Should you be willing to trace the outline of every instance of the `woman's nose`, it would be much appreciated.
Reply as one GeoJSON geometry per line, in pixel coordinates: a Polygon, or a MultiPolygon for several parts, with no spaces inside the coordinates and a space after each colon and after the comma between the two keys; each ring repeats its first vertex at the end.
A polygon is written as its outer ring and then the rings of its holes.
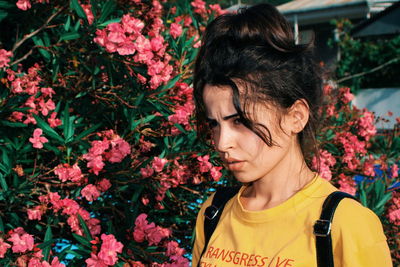
{"type": "Polygon", "coordinates": [[[229,150],[234,147],[235,137],[234,133],[228,128],[230,127],[221,127],[217,137],[215,141],[217,150],[220,152],[226,152],[229,150]]]}

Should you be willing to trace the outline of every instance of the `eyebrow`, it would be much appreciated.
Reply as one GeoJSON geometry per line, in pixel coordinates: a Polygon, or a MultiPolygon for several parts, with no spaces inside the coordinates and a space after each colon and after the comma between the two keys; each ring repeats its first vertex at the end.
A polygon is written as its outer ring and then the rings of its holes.
{"type": "MultiPolygon", "coordinates": [[[[232,114],[224,117],[221,119],[225,120],[225,121],[230,119],[233,118],[240,116],[238,113],[234,113],[236,114],[232,114]]],[[[212,122],[210,121],[215,121],[215,119],[207,117],[207,121],[212,122]]]]}

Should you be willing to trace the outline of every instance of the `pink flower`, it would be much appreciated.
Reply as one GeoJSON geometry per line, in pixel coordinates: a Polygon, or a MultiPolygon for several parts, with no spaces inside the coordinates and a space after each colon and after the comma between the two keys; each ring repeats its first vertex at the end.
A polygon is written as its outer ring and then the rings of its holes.
{"type": "Polygon", "coordinates": [[[367,142],[370,138],[371,137],[375,135],[377,131],[375,126],[374,123],[375,118],[373,113],[368,111],[364,109],[364,112],[362,117],[357,121],[358,123],[357,127],[359,131],[360,135],[364,137],[367,142]]]}
{"type": "Polygon", "coordinates": [[[153,160],[152,164],[152,168],[157,172],[161,172],[163,169],[165,165],[168,161],[169,160],[165,159],[156,157],[153,160]]]}
{"type": "Polygon", "coordinates": [[[49,112],[50,111],[55,109],[55,104],[52,100],[52,99],[47,100],[47,102],[46,103],[42,97],[39,102],[40,110],[43,115],[43,116],[47,116],[49,112]]]}
{"type": "Polygon", "coordinates": [[[156,52],[163,48],[164,46],[164,38],[161,36],[157,36],[153,38],[150,41],[152,51],[156,52]]]}
{"type": "Polygon", "coordinates": [[[118,260],[117,253],[121,253],[123,248],[123,244],[115,239],[114,235],[110,234],[110,235],[103,234],[102,233],[101,238],[103,242],[99,253],[98,254],[98,258],[102,260],[105,264],[110,265],[114,265],[117,261],[118,260]]]}
{"type": "Polygon", "coordinates": [[[205,155],[204,157],[200,156],[197,157],[197,159],[199,162],[199,169],[202,173],[210,171],[213,166],[212,165],[209,161],[209,155],[205,155]]]}
{"type": "Polygon", "coordinates": [[[10,249],[11,245],[5,242],[4,241],[1,237],[0,240],[0,258],[4,258],[4,256],[8,249],[9,247],[10,249]]]}
{"type": "Polygon", "coordinates": [[[133,33],[135,35],[140,35],[142,30],[144,27],[144,22],[138,19],[132,17],[128,15],[124,15],[121,20],[122,26],[125,32],[131,34],[133,33]]]}
{"type": "Polygon", "coordinates": [[[350,88],[346,87],[342,87],[344,88],[340,88],[340,92],[342,95],[341,99],[343,103],[347,104],[348,103],[350,102],[354,99],[354,95],[350,92],[350,88]]]}
{"type": "Polygon", "coordinates": [[[131,153],[131,149],[129,143],[126,142],[126,141],[119,137],[117,137],[117,138],[111,141],[111,149],[109,152],[105,153],[105,155],[109,162],[114,163],[121,162],[125,157],[131,153]]]}
{"type": "Polygon", "coordinates": [[[388,216],[390,221],[395,224],[398,225],[400,225],[400,209],[396,209],[389,211],[388,216]]]}
{"type": "Polygon", "coordinates": [[[219,181],[219,180],[222,175],[223,174],[219,171],[223,168],[221,167],[219,167],[213,166],[210,171],[211,177],[212,177],[214,181],[219,181]]]}
{"type": "Polygon", "coordinates": [[[109,265],[104,263],[102,259],[101,259],[96,255],[97,254],[91,253],[91,258],[86,259],[85,261],[87,265],[87,267],[108,267],[109,265]]]}
{"type": "Polygon", "coordinates": [[[54,172],[62,182],[65,182],[69,180],[73,182],[77,182],[81,181],[83,177],[82,174],[81,170],[77,163],[75,163],[72,167],[68,164],[61,164],[56,167],[54,171],[54,172]]]}
{"type": "Polygon", "coordinates": [[[152,176],[154,173],[154,169],[149,166],[146,166],[146,168],[142,168],[140,169],[141,175],[144,177],[142,178],[146,178],[152,176]]]}
{"type": "Polygon", "coordinates": [[[41,216],[43,215],[44,211],[42,207],[43,206],[37,206],[32,209],[28,209],[27,211],[28,215],[28,219],[31,220],[41,220],[41,216]]]}
{"type": "Polygon", "coordinates": [[[182,25],[181,25],[177,23],[172,23],[170,26],[170,32],[171,36],[175,39],[181,35],[182,33],[182,25]]]}
{"type": "Polygon", "coordinates": [[[10,238],[8,239],[7,240],[13,243],[12,248],[13,253],[19,253],[19,252],[23,253],[27,251],[31,251],[33,249],[34,241],[33,236],[26,233],[25,233],[21,235],[17,233],[12,233],[10,238]]]}
{"type": "Polygon", "coordinates": [[[0,69],[6,67],[10,66],[8,64],[10,61],[10,59],[13,55],[14,54],[10,51],[6,51],[5,49],[0,49],[0,69]]]}
{"type": "Polygon", "coordinates": [[[89,4],[81,4],[82,8],[84,11],[86,15],[88,22],[89,26],[90,25],[92,24],[94,20],[94,16],[91,9],[91,5],[89,4]]]}
{"type": "Polygon", "coordinates": [[[206,9],[205,5],[206,3],[204,1],[200,0],[194,0],[196,1],[192,1],[191,5],[195,8],[194,11],[196,13],[201,14],[199,15],[203,14],[206,14],[206,9]]]}
{"type": "Polygon", "coordinates": [[[44,137],[41,136],[43,132],[42,133],[42,129],[38,128],[36,129],[35,129],[33,134],[33,138],[29,138],[29,140],[33,145],[34,148],[38,148],[39,149],[43,148],[43,143],[47,143],[48,141],[48,139],[44,137]]]}
{"type": "Polygon", "coordinates": [[[50,126],[50,127],[54,128],[61,125],[62,123],[62,121],[60,119],[56,118],[57,114],[56,112],[52,112],[50,116],[47,120],[50,126]]]}
{"type": "Polygon", "coordinates": [[[150,246],[154,244],[154,245],[158,245],[161,241],[163,239],[169,236],[170,234],[170,230],[163,228],[159,226],[156,226],[156,227],[148,229],[146,232],[148,241],[150,246]]]}
{"type": "MultiPolygon", "coordinates": [[[[41,267],[65,267],[65,265],[59,262],[57,255],[56,257],[54,257],[51,263],[51,266],[47,261],[43,261],[41,267]]],[[[38,267],[36,266],[35,266],[33,267],[38,267]]]]}
{"type": "Polygon", "coordinates": [[[356,193],[356,184],[354,180],[350,177],[343,175],[345,174],[340,174],[339,176],[339,180],[338,182],[340,186],[339,189],[341,191],[350,194],[354,196],[356,193]]]}
{"type": "Polygon", "coordinates": [[[369,176],[375,176],[374,165],[374,159],[371,154],[370,157],[370,158],[364,162],[363,167],[363,174],[369,176]]]}
{"type": "Polygon", "coordinates": [[[18,2],[16,4],[18,8],[25,11],[31,8],[31,4],[29,0],[18,0],[18,2]]]}
{"type": "Polygon", "coordinates": [[[111,184],[109,180],[105,178],[101,180],[97,183],[97,189],[102,192],[104,192],[108,190],[111,186],[111,184]]]}
{"type": "Polygon", "coordinates": [[[92,201],[97,200],[101,193],[94,184],[90,184],[86,186],[81,190],[81,195],[87,199],[87,200],[91,202],[92,201]]]}
{"type": "Polygon", "coordinates": [[[391,177],[393,178],[397,178],[398,176],[399,169],[397,164],[393,164],[391,168],[391,177]]]}

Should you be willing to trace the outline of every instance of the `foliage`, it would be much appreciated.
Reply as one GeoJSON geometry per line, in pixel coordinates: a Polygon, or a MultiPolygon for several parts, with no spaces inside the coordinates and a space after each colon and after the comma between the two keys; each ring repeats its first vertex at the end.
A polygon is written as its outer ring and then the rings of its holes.
{"type": "Polygon", "coordinates": [[[349,20],[342,20],[340,21],[334,21],[339,32],[339,39],[337,43],[340,53],[340,59],[337,64],[336,73],[338,81],[344,80],[340,83],[346,86],[350,86],[354,92],[361,88],[372,88],[395,87],[400,87],[399,78],[400,72],[400,59],[398,55],[400,54],[400,35],[376,38],[353,38],[351,35],[351,30],[353,26],[349,20]]]}
{"type": "MultiPolygon", "coordinates": [[[[207,5],[202,1],[176,1],[176,5],[167,2],[131,0],[84,1],[72,0],[68,1],[20,0],[15,3],[0,0],[0,21],[2,29],[9,29],[0,33],[0,157],[0,265],[69,266],[144,266],[188,266],[194,222],[199,205],[215,182],[230,183],[229,174],[219,167],[217,156],[208,145],[197,141],[193,116],[192,87],[192,67],[199,44],[199,36],[208,22],[223,11],[216,5],[207,5]]],[[[398,258],[398,231],[393,230],[400,224],[400,203],[398,194],[394,196],[386,189],[397,180],[400,143],[398,129],[387,135],[376,135],[373,115],[350,107],[351,94],[345,89],[326,88],[329,97],[324,108],[324,119],[320,131],[322,175],[344,190],[357,195],[362,202],[383,218],[394,256],[398,258]]]]}

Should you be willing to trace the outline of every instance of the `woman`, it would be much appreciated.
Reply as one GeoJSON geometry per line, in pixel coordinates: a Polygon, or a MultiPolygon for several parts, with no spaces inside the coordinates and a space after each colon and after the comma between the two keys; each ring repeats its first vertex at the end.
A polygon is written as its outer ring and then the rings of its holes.
{"type": "MultiPolygon", "coordinates": [[[[229,14],[218,17],[207,27],[195,66],[194,87],[199,132],[204,135],[211,131],[215,147],[224,163],[238,181],[242,183],[239,193],[227,202],[217,226],[206,248],[204,237],[204,211],[211,204],[213,196],[205,202],[198,216],[196,227],[196,237],[193,252],[193,266],[239,266],[310,267],[317,266],[315,238],[313,231],[313,225],[320,215],[322,205],[327,196],[338,189],[309,169],[305,160],[316,147],[314,131],[321,98],[321,79],[319,71],[312,58],[309,46],[296,45],[290,25],[272,5],[262,4],[241,11],[237,14],[229,14]]],[[[374,213],[352,199],[343,199],[336,210],[332,226],[332,246],[335,266],[366,267],[381,267],[392,266],[389,251],[380,221],[374,213]]]]}

